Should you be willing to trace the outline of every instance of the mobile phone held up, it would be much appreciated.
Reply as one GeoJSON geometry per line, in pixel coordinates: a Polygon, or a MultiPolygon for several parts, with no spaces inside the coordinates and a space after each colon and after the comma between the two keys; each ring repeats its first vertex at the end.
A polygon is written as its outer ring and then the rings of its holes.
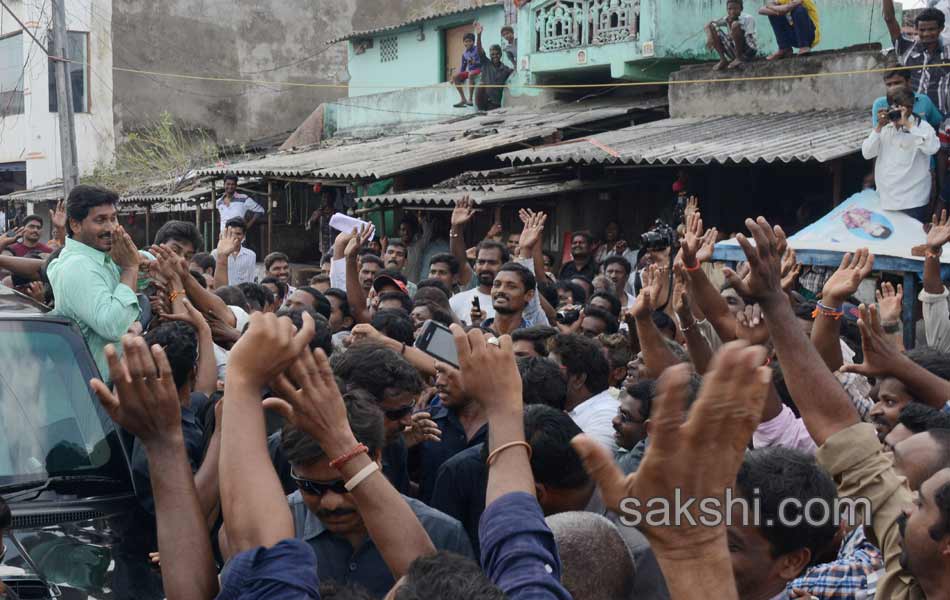
{"type": "Polygon", "coordinates": [[[428,319],[422,326],[420,333],[416,340],[415,347],[436,359],[457,369],[459,365],[457,350],[454,338],[450,330],[440,323],[428,319]]]}
{"type": "Polygon", "coordinates": [[[479,312],[481,311],[479,298],[477,296],[473,298],[473,300],[472,304],[473,310],[478,310],[479,312]]]}

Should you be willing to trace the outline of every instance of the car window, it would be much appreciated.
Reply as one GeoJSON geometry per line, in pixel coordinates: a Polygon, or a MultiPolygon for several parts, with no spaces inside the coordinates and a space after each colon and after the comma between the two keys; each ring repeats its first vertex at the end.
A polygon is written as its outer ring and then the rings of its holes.
{"type": "Polygon", "coordinates": [[[97,400],[88,386],[88,381],[94,374],[87,350],[77,336],[64,326],[47,322],[24,320],[20,321],[0,321],[0,429],[0,484],[18,480],[40,478],[50,475],[77,475],[94,472],[106,466],[112,458],[113,448],[107,440],[106,422],[102,418],[97,400]]]}

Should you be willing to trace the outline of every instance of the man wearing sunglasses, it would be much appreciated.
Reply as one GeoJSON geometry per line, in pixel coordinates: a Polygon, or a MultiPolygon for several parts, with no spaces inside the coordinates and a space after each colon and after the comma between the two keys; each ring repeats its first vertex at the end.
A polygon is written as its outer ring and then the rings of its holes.
{"type": "MultiPolygon", "coordinates": [[[[384,597],[395,582],[381,554],[368,534],[358,507],[345,487],[342,475],[330,465],[330,460],[314,438],[288,425],[282,432],[282,448],[292,467],[292,478],[299,489],[288,497],[294,521],[295,537],[308,543],[315,550],[321,581],[333,581],[341,585],[356,584],[365,588],[376,597],[384,597]]],[[[344,397],[349,425],[357,441],[367,447],[369,456],[379,463],[385,438],[382,412],[370,396],[361,391],[347,393],[344,397]]],[[[474,558],[470,542],[461,524],[456,520],[414,499],[404,498],[428,534],[435,548],[474,558]]]]}

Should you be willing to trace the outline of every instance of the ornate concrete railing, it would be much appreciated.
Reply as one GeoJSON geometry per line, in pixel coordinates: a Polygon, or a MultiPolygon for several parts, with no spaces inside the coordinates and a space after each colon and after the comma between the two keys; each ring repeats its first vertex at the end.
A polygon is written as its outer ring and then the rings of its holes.
{"type": "Polygon", "coordinates": [[[639,29],[640,0],[549,0],[533,8],[536,35],[534,50],[538,52],[549,52],[574,49],[586,46],[626,42],[637,40],[639,29]]]}

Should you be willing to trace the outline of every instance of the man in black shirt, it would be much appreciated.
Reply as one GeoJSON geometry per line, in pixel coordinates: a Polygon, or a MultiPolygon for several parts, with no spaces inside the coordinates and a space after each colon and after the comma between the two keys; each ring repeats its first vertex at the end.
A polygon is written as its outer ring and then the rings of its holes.
{"type": "Polygon", "coordinates": [[[591,251],[592,241],[591,234],[585,231],[581,231],[573,234],[571,241],[571,250],[573,260],[565,263],[562,268],[559,275],[560,280],[571,280],[575,275],[580,274],[586,276],[591,282],[598,273],[598,268],[591,251]]]}
{"type": "Polygon", "coordinates": [[[480,87],[483,86],[503,86],[514,71],[501,62],[502,52],[500,45],[491,45],[489,52],[489,57],[486,57],[481,39],[483,28],[481,24],[475,23],[475,29],[477,36],[477,46],[482,65],[480,86],[477,90],[475,100],[478,109],[484,111],[500,108],[504,87],[480,87]]]}

